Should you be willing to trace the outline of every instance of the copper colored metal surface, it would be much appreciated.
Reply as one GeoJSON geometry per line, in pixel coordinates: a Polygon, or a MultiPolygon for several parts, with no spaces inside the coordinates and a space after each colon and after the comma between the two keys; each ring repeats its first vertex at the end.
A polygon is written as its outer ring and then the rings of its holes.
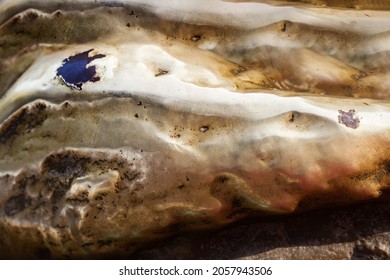
{"type": "MultiPolygon", "coordinates": [[[[256,217],[256,220],[285,225],[290,214],[312,211],[324,207],[370,201],[386,208],[382,193],[390,187],[390,99],[389,12],[386,5],[370,1],[353,1],[353,7],[345,1],[156,1],[79,1],[70,3],[61,1],[1,1],[0,6],[0,252],[2,258],[119,258],[147,255],[151,245],[170,238],[164,246],[175,249],[174,236],[216,229],[247,217],[256,217]]],[[[324,243],[285,242],[261,252],[226,256],[243,258],[301,258],[354,258],[353,247],[362,234],[355,238],[331,239],[348,247],[347,253],[315,255],[324,243]],[[282,250],[282,246],[308,245],[309,255],[282,250]]],[[[384,235],[388,229],[389,219],[374,223],[384,235]]],[[[389,257],[388,248],[377,242],[385,259],[389,257]]],[[[149,256],[161,259],[158,249],[149,256]]],[[[308,213],[308,230],[313,221],[308,213]]],[[[177,258],[197,255],[176,254],[177,258]]],[[[188,244],[199,242],[191,239],[188,244]]],[[[351,226],[352,231],[361,229],[351,226]]]]}

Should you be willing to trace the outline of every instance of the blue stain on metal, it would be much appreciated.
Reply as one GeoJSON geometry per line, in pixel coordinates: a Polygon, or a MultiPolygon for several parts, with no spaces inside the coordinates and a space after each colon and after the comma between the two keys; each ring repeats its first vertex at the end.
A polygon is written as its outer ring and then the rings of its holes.
{"type": "Polygon", "coordinates": [[[347,127],[355,129],[359,127],[360,121],[360,120],[355,114],[355,110],[352,109],[347,112],[340,110],[338,110],[339,114],[338,119],[339,123],[343,124],[347,127]]]}
{"type": "Polygon", "coordinates": [[[90,58],[89,53],[94,50],[92,49],[69,57],[62,62],[62,66],[57,69],[57,76],[68,86],[73,89],[82,90],[83,83],[88,82],[95,82],[100,80],[100,77],[96,76],[96,66],[86,66],[94,60],[105,57],[106,56],[102,54],[98,54],[91,57],[90,58]]]}

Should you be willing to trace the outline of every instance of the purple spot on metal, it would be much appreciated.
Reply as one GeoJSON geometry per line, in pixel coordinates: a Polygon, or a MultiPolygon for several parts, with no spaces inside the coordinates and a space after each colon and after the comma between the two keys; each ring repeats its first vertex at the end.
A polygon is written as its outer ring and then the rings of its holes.
{"type": "Polygon", "coordinates": [[[345,125],[347,127],[355,129],[359,127],[360,121],[360,120],[355,114],[355,110],[352,109],[347,112],[340,110],[338,110],[339,114],[340,114],[338,117],[338,122],[345,125]]]}

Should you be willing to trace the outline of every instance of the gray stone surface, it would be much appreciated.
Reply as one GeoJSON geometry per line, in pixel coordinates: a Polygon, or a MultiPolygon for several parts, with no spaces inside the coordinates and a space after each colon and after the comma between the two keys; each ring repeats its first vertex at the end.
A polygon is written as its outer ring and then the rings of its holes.
{"type": "Polygon", "coordinates": [[[213,232],[180,235],[141,251],[130,257],[142,259],[390,259],[390,213],[389,194],[383,200],[341,207],[330,208],[292,215],[275,217],[260,217],[240,222],[213,232]]]}

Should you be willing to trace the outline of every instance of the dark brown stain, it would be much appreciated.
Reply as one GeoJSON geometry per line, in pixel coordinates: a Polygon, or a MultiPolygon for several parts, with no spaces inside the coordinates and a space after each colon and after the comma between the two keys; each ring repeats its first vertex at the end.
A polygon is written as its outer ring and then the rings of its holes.
{"type": "Polygon", "coordinates": [[[199,129],[200,132],[204,133],[208,131],[209,130],[209,126],[205,125],[203,127],[202,125],[199,129]]]}
{"type": "Polygon", "coordinates": [[[156,72],[155,77],[157,77],[168,74],[169,72],[170,71],[160,68],[159,67],[157,74],[156,72]]]}
{"type": "Polygon", "coordinates": [[[55,154],[46,158],[42,165],[42,173],[45,174],[45,184],[52,193],[51,199],[54,205],[60,202],[70,188],[73,181],[77,176],[82,176],[85,171],[86,158],[80,158],[76,155],[68,154],[69,155],[59,154],[55,155],[55,154]]]}
{"type": "Polygon", "coordinates": [[[0,143],[4,144],[9,143],[19,134],[27,133],[34,128],[43,124],[47,117],[47,114],[44,112],[47,107],[45,103],[37,103],[32,107],[28,106],[22,108],[15,113],[0,126],[0,143]]]}
{"type": "Polygon", "coordinates": [[[295,114],[294,113],[290,113],[289,116],[288,120],[290,123],[294,122],[295,116],[295,114]]]}
{"type": "Polygon", "coordinates": [[[287,27],[287,23],[285,22],[283,22],[282,25],[281,32],[285,32],[287,27]]]}
{"type": "Polygon", "coordinates": [[[191,41],[196,42],[200,40],[201,40],[201,35],[195,35],[191,37],[191,41]]]}
{"type": "Polygon", "coordinates": [[[31,198],[30,198],[23,194],[20,194],[20,195],[12,197],[8,200],[5,206],[4,211],[7,216],[13,216],[17,214],[27,208],[31,205],[31,198]]]}

